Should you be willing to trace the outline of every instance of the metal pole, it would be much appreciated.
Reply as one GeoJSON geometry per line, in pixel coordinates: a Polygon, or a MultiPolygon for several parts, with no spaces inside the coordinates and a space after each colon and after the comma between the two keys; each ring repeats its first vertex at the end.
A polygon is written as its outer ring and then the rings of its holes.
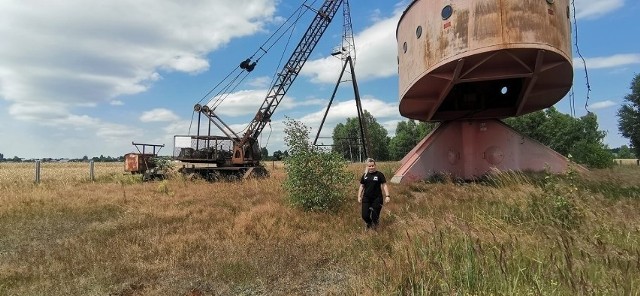
{"type": "Polygon", "coordinates": [[[315,138],[313,144],[315,146],[319,137],[320,134],[330,108],[335,97],[337,91],[340,84],[346,68],[348,61],[345,61],[344,66],[343,64],[342,70],[337,81],[335,86],[330,100],[323,117],[319,127],[315,138]]]}
{"type": "Polygon", "coordinates": [[[365,123],[363,119],[364,115],[361,103],[359,91],[356,79],[355,71],[353,63],[351,57],[347,57],[347,61],[350,67],[352,78],[353,87],[355,96],[357,110],[358,114],[358,118],[360,126],[361,140],[362,148],[364,152],[364,157],[369,158],[367,145],[369,144],[367,137],[365,123]]]}
{"type": "Polygon", "coordinates": [[[199,150],[199,144],[200,128],[201,116],[202,112],[198,112],[198,121],[196,137],[196,147],[195,149],[196,151],[199,150]]]}
{"type": "Polygon", "coordinates": [[[90,180],[93,181],[95,180],[94,175],[94,162],[92,159],[89,163],[90,170],[89,174],[90,172],[90,180]]]}
{"type": "MultiPolygon", "coordinates": [[[[209,121],[208,124],[208,131],[207,136],[211,136],[211,121],[209,121]]],[[[210,140],[211,139],[207,138],[206,145],[207,148],[211,147],[210,146],[210,140]]]]}
{"type": "Polygon", "coordinates": [[[35,183],[40,183],[40,174],[41,162],[40,160],[36,160],[35,163],[35,183]]]}

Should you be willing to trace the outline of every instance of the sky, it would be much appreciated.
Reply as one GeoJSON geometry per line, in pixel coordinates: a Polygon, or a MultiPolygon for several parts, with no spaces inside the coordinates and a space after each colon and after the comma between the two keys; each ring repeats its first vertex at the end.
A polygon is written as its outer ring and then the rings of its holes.
{"type": "MultiPolygon", "coordinates": [[[[194,104],[211,100],[207,94],[245,59],[256,53],[301,4],[302,0],[205,0],[182,1],[160,0],[55,0],[2,0],[0,4],[0,152],[7,158],[73,158],[101,156],[117,156],[136,151],[131,142],[164,144],[161,155],[172,155],[174,136],[194,133],[197,122],[192,120],[194,104]]],[[[573,105],[570,94],[555,105],[558,111],[580,117],[591,111],[598,116],[600,130],[608,132],[604,142],[612,148],[630,143],[618,133],[616,113],[630,90],[630,83],[640,67],[640,42],[637,37],[640,32],[640,0],[574,0],[577,34],[572,35],[574,66],[573,105]]],[[[411,0],[351,0],[350,5],[356,52],[355,72],[363,105],[393,137],[398,121],[407,120],[399,115],[396,27],[401,15],[411,0]]],[[[285,150],[283,128],[287,117],[304,122],[315,136],[343,63],[330,53],[341,43],[343,18],[340,11],[323,36],[261,135],[260,142],[270,152],[285,150]]],[[[281,59],[286,60],[310,22],[308,12],[281,41],[267,50],[253,72],[227,95],[215,112],[237,133],[245,128],[264,100],[281,59]]],[[[330,137],[334,125],[357,115],[351,83],[341,83],[321,133],[321,137],[330,137]]],[[[307,0],[308,7],[319,8],[321,1],[307,0]]]]}

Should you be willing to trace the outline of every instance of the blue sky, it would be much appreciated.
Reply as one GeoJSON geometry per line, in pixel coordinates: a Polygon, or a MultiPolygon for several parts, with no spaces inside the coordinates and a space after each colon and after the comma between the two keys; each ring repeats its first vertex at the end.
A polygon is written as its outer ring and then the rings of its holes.
{"type": "MultiPolygon", "coordinates": [[[[246,0],[170,1],[166,0],[110,1],[67,0],[63,1],[5,0],[0,3],[0,151],[5,157],[56,158],[108,155],[116,156],[135,151],[131,141],[166,144],[160,154],[172,154],[173,135],[188,133],[194,105],[243,60],[255,52],[302,1],[246,0]]],[[[588,110],[597,114],[601,130],[608,131],[604,142],[614,148],[629,142],[618,134],[616,114],[640,65],[640,42],[637,38],[640,25],[640,2],[635,0],[575,0],[579,49],[586,62],[591,91],[586,101],[587,89],[584,68],[574,45],[574,90],[575,116],[583,116],[588,110]]],[[[363,105],[393,136],[397,122],[403,120],[398,111],[398,86],[395,31],[398,19],[410,0],[350,1],[356,48],[356,73],[363,105]]],[[[260,143],[271,152],[284,149],[282,128],[285,116],[303,121],[315,134],[340,71],[341,61],[329,55],[341,40],[343,18],[340,13],[334,20],[262,134],[260,143]]],[[[218,115],[236,131],[244,129],[263,101],[283,50],[273,47],[247,79],[217,108],[218,115]]],[[[350,83],[339,89],[322,134],[328,137],[335,124],[355,116],[356,111],[350,83]]],[[[311,21],[308,17],[302,19],[294,31],[292,48],[311,21]]],[[[561,112],[572,114],[568,96],[555,105],[561,112]]],[[[322,1],[308,0],[316,9],[322,1]]]]}

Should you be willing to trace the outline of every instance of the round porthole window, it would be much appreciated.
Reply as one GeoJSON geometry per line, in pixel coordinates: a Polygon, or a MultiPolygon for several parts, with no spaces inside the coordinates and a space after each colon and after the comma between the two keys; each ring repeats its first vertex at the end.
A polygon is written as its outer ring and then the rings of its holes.
{"type": "Polygon", "coordinates": [[[422,33],[422,27],[420,26],[418,26],[416,30],[416,37],[419,39],[421,37],[422,33]]]}
{"type": "Polygon", "coordinates": [[[403,44],[403,50],[405,54],[407,51],[407,44],[405,41],[403,44]]]}
{"type": "Polygon", "coordinates": [[[441,14],[443,20],[446,20],[450,18],[453,12],[451,5],[447,5],[442,9],[441,14]]]}

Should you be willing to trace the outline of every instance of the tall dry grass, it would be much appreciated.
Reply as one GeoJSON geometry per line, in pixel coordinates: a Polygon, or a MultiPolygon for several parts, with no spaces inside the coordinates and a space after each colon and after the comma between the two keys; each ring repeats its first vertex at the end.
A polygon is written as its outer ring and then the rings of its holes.
{"type": "MultiPolygon", "coordinates": [[[[119,173],[90,182],[80,178],[34,184],[2,180],[0,203],[0,295],[411,295],[434,294],[526,294],[543,295],[608,294],[640,294],[640,195],[640,170],[632,167],[595,171],[583,176],[571,175],[556,177],[546,175],[500,174],[484,182],[468,183],[438,182],[391,186],[392,202],[384,206],[381,226],[376,233],[364,231],[355,194],[363,165],[353,165],[353,201],[335,214],[303,212],[288,205],[281,185],[286,175],[281,165],[266,163],[272,174],[269,179],[211,183],[178,178],[157,182],[141,183],[131,182],[119,173]],[[616,184],[620,190],[613,187],[597,188],[592,184],[616,184]]],[[[398,163],[380,163],[378,168],[390,177],[398,163]]]]}
{"type": "MultiPolygon", "coordinates": [[[[64,163],[42,162],[40,166],[40,181],[46,183],[72,183],[90,180],[90,166],[88,162],[74,162],[64,163]]],[[[0,162],[0,184],[25,184],[35,182],[35,163],[20,163],[0,162]]],[[[94,162],[94,178],[111,178],[117,175],[122,175],[124,172],[124,167],[122,163],[118,162],[94,162]]]]}

